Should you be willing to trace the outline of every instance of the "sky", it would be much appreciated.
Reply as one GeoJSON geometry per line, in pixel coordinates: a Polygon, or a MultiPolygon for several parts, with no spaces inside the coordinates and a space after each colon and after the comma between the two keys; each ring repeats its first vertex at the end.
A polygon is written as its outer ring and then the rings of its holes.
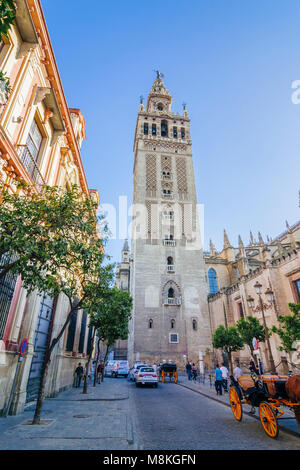
{"type": "MultiPolygon", "coordinates": [[[[118,212],[119,196],[128,196],[128,207],[132,200],[133,176],[133,142],[140,95],[147,97],[155,77],[154,69],[159,69],[165,75],[164,82],[173,98],[172,111],[182,113],[182,103],[186,101],[191,123],[191,136],[198,203],[204,204],[204,248],[208,250],[210,237],[218,250],[222,250],[224,227],[232,245],[237,246],[239,234],[247,245],[251,229],[256,239],[258,230],[264,236],[275,237],[285,230],[285,221],[292,225],[299,220],[300,161],[300,103],[300,91],[294,100],[297,89],[292,88],[293,81],[300,80],[300,0],[167,0],[162,1],[112,0],[108,1],[96,0],[41,0],[55,55],[69,107],[80,108],[85,118],[87,138],[82,147],[82,158],[89,186],[99,191],[101,203],[114,205],[118,212]]],[[[117,239],[109,242],[107,251],[115,262],[119,261],[124,240],[120,239],[117,226],[117,239]]]]}

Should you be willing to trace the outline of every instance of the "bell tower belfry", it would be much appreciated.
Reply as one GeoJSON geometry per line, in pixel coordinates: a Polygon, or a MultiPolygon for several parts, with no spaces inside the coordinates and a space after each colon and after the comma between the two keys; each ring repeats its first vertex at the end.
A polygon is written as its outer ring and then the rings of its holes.
{"type": "Polygon", "coordinates": [[[184,103],[182,114],[174,114],[171,109],[172,99],[162,80],[163,76],[158,70],[157,75],[150,91],[145,109],[142,98],[139,106],[134,142],[134,175],[131,267],[130,280],[130,288],[134,303],[128,343],[128,356],[131,363],[137,360],[144,360],[150,363],[172,360],[182,367],[187,359],[196,362],[200,353],[205,354],[206,349],[211,346],[207,299],[208,291],[199,226],[190,134],[190,120],[184,103]]]}

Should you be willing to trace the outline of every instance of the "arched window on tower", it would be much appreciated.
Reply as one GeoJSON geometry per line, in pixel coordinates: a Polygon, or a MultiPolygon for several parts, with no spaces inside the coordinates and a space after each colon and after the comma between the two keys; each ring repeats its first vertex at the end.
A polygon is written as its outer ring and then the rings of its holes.
{"type": "Polygon", "coordinates": [[[156,136],[156,124],[152,124],[152,135],[155,136],[156,136]]]}
{"type": "Polygon", "coordinates": [[[184,139],[185,137],[185,129],[183,128],[181,128],[181,138],[184,139]]]}
{"type": "Polygon", "coordinates": [[[148,324],[148,328],[152,329],[153,327],[153,320],[151,319],[149,319],[148,324]]]}
{"type": "Polygon", "coordinates": [[[148,135],[148,123],[144,123],[144,135],[148,135]]]}
{"type": "Polygon", "coordinates": [[[170,324],[170,328],[173,329],[175,328],[175,320],[173,319],[171,319],[170,324]]]}
{"type": "Polygon", "coordinates": [[[161,123],[161,136],[163,137],[167,137],[168,135],[168,126],[167,121],[163,120],[161,123]]]}
{"type": "Polygon", "coordinates": [[[194,318],[192,322],[192,327],[195,332],[197,329],[197,322],[194,318]]]}
{"type": "Polygon", "coordinates": [[[173,265],[174,264],[173,261],[173,257],[169,256],[167,259],[167,264],[169,265],[173,265]]]}
{"type": "Polygon", "coordinates": [[[168,290],[168,298],[174,298],[175,296],[175,292],[173,288],[171,286],[168,290]]]}
{"type": "Polygon", "coordinates": [[[216,271],[212,268],[211,267],[208,271],[209,287],[209,292],[210,294],[214,294],[218,292],[218,289],[216,271]]]}

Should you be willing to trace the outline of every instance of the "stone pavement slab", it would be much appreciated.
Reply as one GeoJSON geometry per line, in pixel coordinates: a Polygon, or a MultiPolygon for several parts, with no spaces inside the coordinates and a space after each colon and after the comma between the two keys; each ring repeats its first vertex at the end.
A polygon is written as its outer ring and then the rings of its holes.
{"type": "MultiPolygon", "coordinates": [[[[189,380],[186,375],[179,375],[178,380],[178,384],[182,386],[186,387],[205,396],[209,398],[217,401],[227,406],[230,406],[229,401],[228,393],[224,393],[224,390],[222,396],[216,394],[216,391],[214,385],[214,379],[211,385],[208,377],[205,378],[205,383],[200,383],[199,381],[189,380]]],[[[288,417],[293,419],[286,419],[279,418],[278,423],[280,430],[285,431],[295,436],[300,437],[300,429],[295,418],[294,417],[294,413],[287,408],[284,408],[284,417],[288,417]]],[[[254,415],[249,413],[251,408],[249,405],[243,405],[243,411],[255,419],[259,419],[258,412],[254,415]]]]}
{"type": "Polygon", "coordinates": [[[125,450],[134,449],[132,426],[129,403],[128,382],[124,379],[115,379],[105,378],[104,382],[94,387],[90,382],[87,395],[82,393],[82,389],[72,388],[61,393],[55,398],[45,399],[42,414],[42,420],[49,421],[47,425],[32,426],[27,424],[33,417],[35,407],[31,406],[18,416],[10,416],[0,419],[0,450],[31,450],[50,449],[69,450],[74,449],[125,450]]]}

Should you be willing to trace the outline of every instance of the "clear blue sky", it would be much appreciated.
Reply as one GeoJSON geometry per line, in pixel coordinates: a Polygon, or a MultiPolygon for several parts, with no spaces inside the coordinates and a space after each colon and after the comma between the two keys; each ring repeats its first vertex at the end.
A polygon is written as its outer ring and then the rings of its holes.
{"type": "MultiPolygon", "coordinates": [[[[237,245],[238,233],[248,244],[250,228],[256,238],[258,230],[273,237],[285,230],[285,220],[292,224],[299,220],[300,158],[300,106],[292,103],[292,81],[300,79],[300,0],[190,0],[185,2],[176,0],[153,1],[119,0],[110,1],[94,0],[41,0],[69,107],[79,107],[85,115],[87,138],[82,147],[82,156],[89,186],[98,189],[102,203],[118,204],[118,195],[126,195],[132,200],[133,141],[140,94],[147,96],[154,79],[153,69],[159,68],[165,75],[165,83],[173,97],[173,112],[182,111],[182,102],[186,101],[191,121],[191,131],[198,202],[205,204],[205,249],[211,237],[218,251],[223,245],[223,229],[226,228],[231,243],[237,245]]],[[[115,261],[119,261],[123,240],[109,243],[109,250],[115,261]]]]}

